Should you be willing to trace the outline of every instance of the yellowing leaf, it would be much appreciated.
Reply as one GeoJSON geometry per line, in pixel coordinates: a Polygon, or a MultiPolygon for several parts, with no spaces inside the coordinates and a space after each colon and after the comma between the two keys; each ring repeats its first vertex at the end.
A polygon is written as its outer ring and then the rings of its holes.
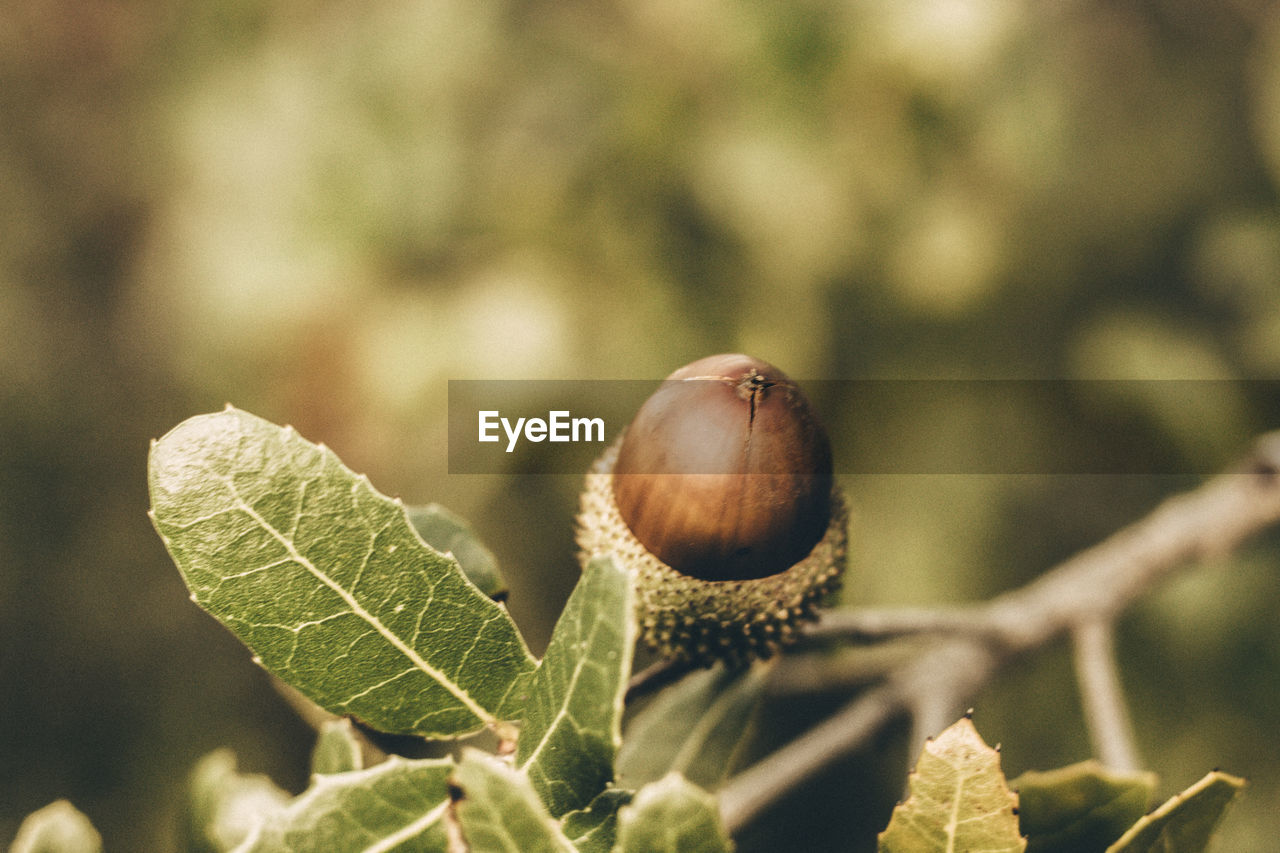
{"type": "Polygon", "coordinates": [[[964,718],[927,743],[909,781],[910,794],[907,800],[895,808],[889,825],[879,838],[879,852],[884,853],[959,853],[963,851],[982,851],[986,853],[1023,853],[1027,844],[1020,834],[1016,810],[1018,798],[1009,789],[1000,766],[999,754],[983,741],[968,718],[964,718]]]}

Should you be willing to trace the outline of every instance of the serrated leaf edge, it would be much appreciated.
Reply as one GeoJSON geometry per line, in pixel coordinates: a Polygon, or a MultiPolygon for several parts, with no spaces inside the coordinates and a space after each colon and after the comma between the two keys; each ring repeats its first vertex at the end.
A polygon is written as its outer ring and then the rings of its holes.
{"type": "MultiPolygon", "coordinates": [[[[980,735],[967,714],[936,736],[928,739],[908,777],[909,796],[898,804],[892,812],[889,824],[877,837],[877,850],[883,851],[885,838],[908,805],[919,796],[911,783],[920,776],[919,765],[927,752],[945,739],[962,739],[974,741],[984,750],[995,755],[994,770],[1000,776],[1002,788],[1009,799],[1008,807],[1016,825],[1019,802],[1017,793],[1009,788],[1008,781],[1001,766],[999,746],[991,747],[980,735]]],[[[973,774],[961,777],[958,773],[948,821],[944,827],[949,851],[954,849],[955,837],[960,821],[958,812],[961,793],[966,782],[973,774]]],[[[1026,850],[1027,840],[1019,830],[1015,830],[1020,841],[1022,851],[1026,850]]],[[[912,819],[909,814],[905,820],[912,819]]]]}

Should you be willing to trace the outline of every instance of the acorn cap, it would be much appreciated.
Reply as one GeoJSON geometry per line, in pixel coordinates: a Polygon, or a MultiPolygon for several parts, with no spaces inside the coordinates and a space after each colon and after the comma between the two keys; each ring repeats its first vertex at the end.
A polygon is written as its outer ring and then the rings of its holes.
{"type": "Polygon", "coordinates": [[[611,555],[630,570],[635,583],[642,636],[666,657],[710,661],[768,656],[792,640],[802,622],[814,619],[819,602],[837,587],[844,564],[848,515],[843,496],[831,475],[831,454],[825,433],[800,390],[772,365],[739,354],[705,358],[675,372],[642,407],[629,427],[592,467],[583,494],[577,535],[583,563],[599,553],[611,555]]]}

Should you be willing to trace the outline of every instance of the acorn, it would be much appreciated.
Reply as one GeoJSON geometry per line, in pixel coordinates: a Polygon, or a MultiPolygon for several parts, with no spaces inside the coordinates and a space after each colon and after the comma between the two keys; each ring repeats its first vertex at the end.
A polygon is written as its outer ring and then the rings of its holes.
{"type": "Polygon", "coordinates": [[[747,355],[727,354],[702,358],[672,373],[638,411],[630,425],[593,466],[584,489],[577,536],[582,563],[599,554],[613,555],[633,576],[642,636],[665,657],[709,663],[719,659],[737,661],[770,656],[795,638],[800,625],[815,618],[817,607],[838,585],[845,561],[848,514],[843,495],[833,478],[830,445],[822,425],[798,386],[776,367],[747,355]]]}

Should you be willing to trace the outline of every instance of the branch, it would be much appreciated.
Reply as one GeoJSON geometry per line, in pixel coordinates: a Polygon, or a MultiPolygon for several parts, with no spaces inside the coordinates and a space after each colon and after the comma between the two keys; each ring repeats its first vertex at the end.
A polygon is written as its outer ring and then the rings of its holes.
{"type": "Polygon", "coordinates": [[[993,631],[994,627],[980,608],[958,607],[936,609],[920,607],[906,607],[869,610],[837,609],[824,613],[820,621],[806,630],[805,640],[818,641],[836,638],[860,642],[869,642],[923,634],[979,634],[993,631]]]}
{"type": "Polygon", "coordinates": [[[1124,700],[1115,660],[1114,645],[1114,628],[1112,622],[1099,620],[1078,625],[1073,632],[1076,673],[1081,689],[1085,717],[1093,742],[1094,751],[1104,765],[1121,772],[1135,772],[1141,769],[1131,723],[1124,700]]]}
{"type": "Polygon", "coordinates": [[[731,779],[719,796],[722,819],[732,835],[786,792],[842,756],[862,746],[886,724],[912,708],[918,698],[941,692],[951,695],[967,695],[979,688],[995,670],[995,657],[983,643],[967,638],[959,638],[942,643],[889,676],[884,683],[865,692],[825,721],[731,779]]]}
{"type": "MultiPolygon", "coordinates": [[[[1007,660],[1035,649],[1064,634],[1072,632],[1078,643],[1082,684],[1091,731],[1104,759],[1119,766],[1136,760],[1114,669],[1098,670],[1096,657],[1110,658],[1111,629],[1121,612],[1183,564],[1229,553],[1249,537],[1280,521],[1280,435],[1280,431],[1259,438],[1250,457],[1235,471],[1215,477],[1194,490],[1163,501],[1150,515],[1063,563],[1031,583],[982,604],[947,610],[835,611],[808,632],[812,639],[840,637],[861,641],[912,634],[934,637],[920,656],[889,673],[882,684],[863,693],[829,719],[731,779],[720,795],[721,814],[728,830],[735,833],[791,789],[838,758],[865,744],[886,722],[905,713],[921,711],[917,725],[938,717],[938,708],[960,708],[1007,660]]],[[[917,731],[916,739],[936,731],[917,731]]]]}

